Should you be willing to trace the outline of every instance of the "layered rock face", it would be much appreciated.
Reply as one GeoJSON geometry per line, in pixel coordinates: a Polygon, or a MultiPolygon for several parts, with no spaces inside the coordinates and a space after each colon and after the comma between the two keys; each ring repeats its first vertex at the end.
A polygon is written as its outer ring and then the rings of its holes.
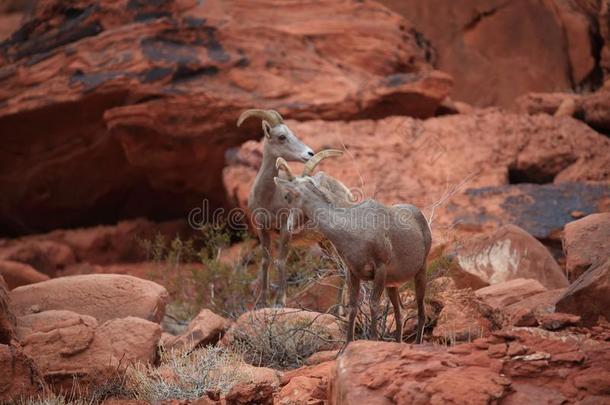
{"type": "Polygon", "coordinates": [[[528,0],[513,2],[495,0],[483,2],[472,0],[458,2],[405,0],[380,0],[383,4],[407,17],[423,35],[435,51],[430,57],[436,66],[457,78],[452,97],[480,106],[498,105],[506,107],[514,106],[514,99],[521,94],[534,91],[543,92],[598,87],[608,70],[610,36],[607,1],[601,0],[590,1],[528,0]]]}
{"type": "MultiPolygon", "coordinates": [[[[0,239],[0,402],[76,389],[111,404],[142,397],[133,403],[256,404],[527,403],[606,403],[610,395],[610,233],[610,80],[606,77],[610,69],[610,4],[607,0],[427,1],[147,0],[9,0],[0,5],[0,152],[0,234],[20,237],[0,239]],[[403,344],[367,341],[371,312],[364,292],[356,321],[356,340],[343,348],[348,312],[340,263],[306,241],[295,241],[287,260],[289,291],[288,308],[258,307],[255,274],[263,261],[254,237],[226,247],[243,236],[224,229],[200,232],[184,220],[192,208],[244,207],[262,159],[261,123],[253,118],[237,129],[236,118],[246,108],[273,108],[283,114],[290,129],[316,151],[332,147],[345,151],[342,157],[325,160],[318,168],[346,183],[359,202],[371,197],[385,204],[410,203],[420,207],[433,228],[433,247],[427,261],[424,342],[415,346],[417,306],[413,284],[402,285],[403,344]],[[4,19],[4,11],[24,18],[22,25],[4,19]],[[4,30],[20,27],[9,37],[4,30]]],[[[379,325],[383,340],[393,339],[397,321],[386,296],[382,296],[379,325]]],[[[271,266],[270,292],[277,291],[275,266],[271,266]]],[[[303,166],[289,163],[296,174],[303,166]]]]}
{"type": "Polygon", "coordinates": [[[207,198],[214,207],[225,202],[220,176],[226,149],[260,135],[253,123],[238,131],[234,121],[242,110],[253,106],[274,108],[293,118],[347,119],[357,117],[382,117],[389,114],[405,114],[420,117],[430,117],[450,90],[452,81],[448,75],[434,71],[425,60],[426,44],[419,44],[406,19],[373,2],[357,3],[327,0],[299,8],[281,1],[256,2],[184,1],[145,2],[131,1],[82,0],[69,2],[38,1],[29,21],[0,46],[0,131],[11,148],[1,152],[0,187],[5,191],[0,216],[4,232],[25,233],[81,224],[94,224],[141,214],[159,218],[184,214],[207,198]]]}
{"type": "Polygon", "coordinates": [[[608,361],[607,342],[600,342],[572,335],[558,334],[536,330],[517,329],[501,332],[489,338],[447,349],[436,347],[421,347],[378,342],[358,342],[349,346],[342,357],[338,359],[330,377],[329,401],[333,404],[367,403],[372,404],[407,403],[419,404],[436,403],[519,403],[530,402],[534,396],[536,401],[548,403],[558,402],[571,403],[586,400],[594,402],[606,400],[609,392],[607,383],[608,373],[604,366],[608,361]]]}

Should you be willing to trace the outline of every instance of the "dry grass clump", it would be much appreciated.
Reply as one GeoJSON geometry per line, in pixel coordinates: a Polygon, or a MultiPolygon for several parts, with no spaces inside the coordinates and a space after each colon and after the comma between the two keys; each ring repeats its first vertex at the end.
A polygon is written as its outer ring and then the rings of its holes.
{"type": "Polygon", "coordinates": [[[208,347],[189,352],[173,350],[161,353],[161,364],[157,367],[149,365],[138,365],[127,369],[126,382],[127,386],[131,392],[133,398],[153,402],[174,399],[194,400],[209,392],[225,394],[236,384],[249,378],[242,369],[243,360],[239,354],[226,348],[214,347],[208,347]]]}
{"type": "Polygon", "coordinates": [[[253,318],[252,325],[242,330],[235,330],[231,346],[238,348],[244,353],[244,361],[252,365],[284,370],[293,369],[303,366],[306,359],[315,353],[324,350],[328,350],[339,347],[341,343],[331,329],[327,326],[316,323],[316,318],[309,319],[305,318],[287,320],[282,318],[283,314],[278,314],[253,318]]]}
{"type": "Polygon", "coordinates": [[[47,393],[42,395],[38,397],[23,399],[14,402],[15,405],[93,405],[99,402],[94,398],[82,398],[70,399],[65,396],[51,393],[47,393]]]}

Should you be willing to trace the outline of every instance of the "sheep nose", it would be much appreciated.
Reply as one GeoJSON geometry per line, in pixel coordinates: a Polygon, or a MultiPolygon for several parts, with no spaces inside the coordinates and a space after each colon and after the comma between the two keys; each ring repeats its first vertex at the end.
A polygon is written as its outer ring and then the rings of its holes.
{"type": "Polygon", "coordinates": [[[308,154],[310,157],[314,156],[314,155],[313,151],[309,151],[308,154]]]}

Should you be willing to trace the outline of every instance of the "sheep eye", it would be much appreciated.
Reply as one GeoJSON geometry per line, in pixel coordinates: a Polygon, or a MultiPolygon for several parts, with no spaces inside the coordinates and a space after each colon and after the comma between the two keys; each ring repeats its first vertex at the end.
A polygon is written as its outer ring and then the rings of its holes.
{"type": "Polygon", "coordinates": [[[289,200],[289,196],[287,195],[285,195],[285,200],[289,201],[287,200],[289,200]]]}
{"type": "Polygon", "coordinates": [[[281,141],[285,141],[286,140],[286,136],[285,135],[281,135],[277,138],[281,141]]]}

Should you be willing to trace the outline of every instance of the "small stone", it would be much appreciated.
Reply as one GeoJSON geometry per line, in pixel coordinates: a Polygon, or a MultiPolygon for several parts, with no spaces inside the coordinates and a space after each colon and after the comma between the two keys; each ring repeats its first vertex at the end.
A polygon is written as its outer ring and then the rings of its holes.
{"type": "Polygon", "coordinates": [[[507,346],[504,342],[499,344],[494,344],[489,346],[488,351],[488,355],[493,358],[500,358],[505,356],[507,351],[507,346]]]}
{"type": "Polygon", "coordinates": [[[527,347],[517,342],[511,342],[508,349],[507,354],[512,357],[520,355],[523,355],[527,353],[527,347]]]}

